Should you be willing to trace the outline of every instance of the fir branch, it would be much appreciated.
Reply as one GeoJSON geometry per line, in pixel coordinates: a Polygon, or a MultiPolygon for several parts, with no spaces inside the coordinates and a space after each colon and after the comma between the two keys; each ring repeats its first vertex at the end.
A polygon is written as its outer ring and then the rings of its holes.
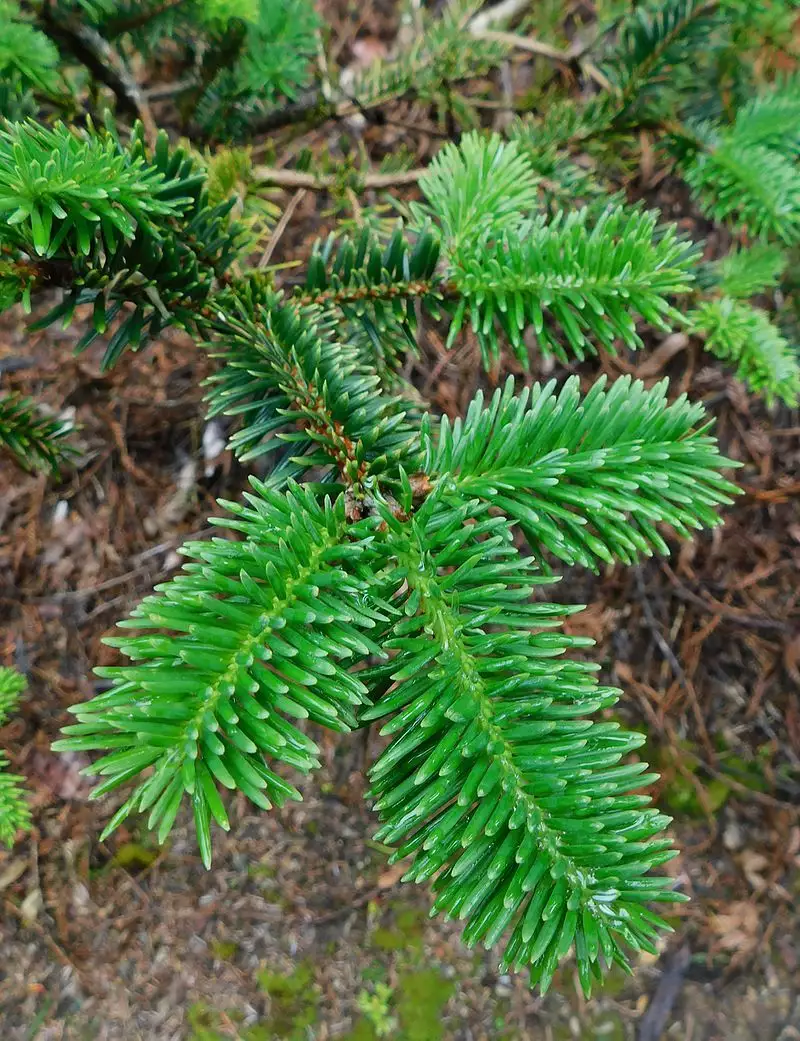
{"type": "Polygon", "coordinates": [[[280,96],[292,100],[309,82],[309,63],[316,51],[316,34],[320,24],[315,7],[309,0],[258,0],[256,17],[247,21],[242,50],[232,68],[236,92],[255,95],[269,103],[280,96]]]}
{"type": "Polygon", "coordinates": [[[737,377],[770,403],[778,399],[791,408],[796,407],[800,398],[800,365],[797,348],[789,343],[763,310],[746,303],[724,296],[718,299],[701,302],[687,317],[691,330],[704,338],[706,349],[719,358],[734,363],[737,377]]]}
{"type": "Polygon", "coordinates": [[[571,115],[578,117],[578,109],[572,106],[565,111],[570,113],[567,126],[558,127],[559,118],[550,119],[552,109],[548,109],[548,119],[544,122],[515,119],[509,127],[509,135],[527,159],[538,182],[540,190],[554,217],[559,210],[570,208],[578,201],[595,204],[599,207],[623,202],[624,198],[612,189],[594,169],[577,164],[562,146],[565,140],[574,139],[577,123],[572,121],[571,115]]]}
{"type": "Polygon", "coordinates": [[[105,778],[92,793],[97,799],[149,770],[103,831],[106,836],[132,812],[150,811],[148,823],[164,841],[186,796],[192,804],[200,852],[207,866],[211,859],[210,819],[227,830],[230,822],[216,785],[239,790],[264,810],[301,795],[264,761],[282,762],[304,773],[318,766],[316,745],[285,718],[308,719],[342,732],[355,726],[354,708],[367,702],[366,687],[340,664],[354,656],[384,653],[366,634],[387,622],[386,607],[369,592],[375,521],[348,524],[344,496],[320,505],[312,493],[291,484],[285,496],[252,479],[253,493],[245,496],[248,506],[225,503],[233,518],[215,521],[244,534],[243,543],[224,539],[185,545],[182,551],[191,561],[181,574],[142,602],[124,626],[142,633],[107,640],[132,659],[132,664],[96,670],[114,683],[110,691],[72,709],[79,722],[64,729],[67,737],[52,746],[61,750],[102,750],[105,754],[86,771],[105,778]]]}
{"type": "Polygon", "coordinates": [[[713,266],[712,274],[722,294],[735,299],[747,299],[775,287],[787,266],[788,258],[778,247],[762,243],[758,243],[748,248],[741,248],[731,252],[713,266]]]}
{"type": "Polygon", "coordinates": [[[400,357],[390,348],[393,343],[404,338],[407,350],[416,351],[416,320],[415,301],[422,301],[432,313],[438,314],[438,303],[447,290],[437,272],[440,248],[438,236],[425,229],[420,230],[413,245],[408,240],[401,221],[386,243],[366,225],[356,238],[330,236],[325,242],[317,244],[309,261],[306,285],[296,291],[294,298],[298,303],[337,309],[347,322],[361,327],[373,345],[380,366],[396,367],[400,357]]]}
{"type": "Polygon", "coordinates": [[[60,285],[68,289],[61,302],[35,324],[42,328],[57,320],[69,321],[80,304],[93,305],[91,326],[76,346],[81,351],[109,329],[126,303],[134,305],[110,337],[103,359],[104,369],[113,365],[128,346],[137,347],[170,324],[196,330],[211,292],[236,255],[242,229],[229,218],[234,199],[211,205],[207,197],[205,172],[183,148],[171,149],[166,134],[161,134],[152,153],[146,148],[141,128],[135,128],[130,144],[125,148],[112,135],[76,134],[59,124],[50,129],[22,123],[0,132],[0,212],[11,212],[4,234],[11,263],[0,263],[1,304],[24,298],[35,283],[60,285]],[[19,253],[43,255],[45,263],[31,262],[19,253]]]}
{"type": "Polygon", "coordinates": [[[800,76],[796,74],[782,79],[768,89],[762,90],[737,110],[733,128],[733,135],[742,146],[763,146],[779,152],[790,158],[800,158],[800,76]]]}
{"type": "Polygon", "coordinates": [[[615,107],[617,119],[625,116],[632,107],[641,102],[647,91],[658,83],[660,75],[670,67],[685,61],[693,47],[702,46],[716,21],[717,2],[713,0],[663,0],[654,7],[644,5],[637,7],[619,29],[620,45],[609,62],[602,67],[615,89],[610,103],[615,107]]]}
{"type": "Polygon", "coordinates": [[[447,341],[452,343],[467,316],[480,342],[485,365],[489,366],[499,355],[498,327],[507,335],[518,359],[527,366],[529,352],[522,334],[532,326],[541,349],[565,360],[569,355],[555,333],[563,334],[572,353],[581,359],[596,350],[595,343],[612,352],[617,338],[630,349],[642,346],[633,317],[635,311],[657,328],[668,330],[678,316],[668,297],[688,292],[697,248],[679,239],[674,225],[657,229],[655,214],[619,206],[608,208],[592,226],[589,209],[558,214],[552,221],[536,216],[522,233],[494,242],[475,242],[454,257],[448,277],[460,296],[447,341]]]}
{"type": "Polygon", "coordinates": [[[411,211],[421,228],[433,220],[441,229],[445,245],[457,262],[461,250],[518,232],[523,220],[533,212],[538,200],[538,183],[532,166],[515,141],[505,142],[496,134],[487,137],[475,132],[464,135],[458,145],[450,142],[435,156],[419,183],[427,201],[425,205],[412,204],[411,211]]]}
{"type": "Polygon", "coordinates": [[[590,139],[609,130],[613,123],[614,115],[613,106],[603,94],[587,102],[579,103],[570,98],[549,97],[542,113],[539,117],[526,116],[512,123],[509,129],[510,135],[525,152],[534,166],[538,155],[553,150],[565,150],[570,146],[590,139]]]}
{"type": "Polygon", "coordinates": [[[437,426],[425,421],[422,434],[425,453],[422,468],[449,502],[468,501],[476,497],[494,505],[520,525],[531,548],[540,556],[546,552],[569,564],[579,564],[594,569],[619,559],[631,565],[640,557],[669,551],[656,525],[667,523],[680,535],[688,538],[693,530],[718,525],[717,506],[731,502],[738,489],[718,475],[720,468],[733,464],[721,457],[703,419],[702,405],[690,405],[684,397],[669,405],[666,380],[647,391],[642,383],[621,377],[607,391],[602,377],[582,399],[577,377],[571,377],[557,393],[554,381],[546,385],[536,384],[515,396],[512,378],[485,406],[479,392],[463,420],[451,425],[445,416],[437,426]]]}
{"type": "MultiPolygon", "coordinates": [[[[0,843],[11,847],[18,831],[30,829],[31,815],[26,794],[22,786],[23,778],[7,772],[8,759],[0,753],[0,843]]],[[[14,669],[0,667],[0,727],[4,724],[15,708],[26,685],[24,678],[14,669]]]]}
{"type": "Polygon", "coordinates": [[[703,143],[703,149],[692,150],[680,161],[684,177],[707,215],[716,221],[727,222],[744,229],[754,236],[772,236],[789,245],[800,241],[800,168],[793,160],[764,145],[753,145],[739,140],[736,133],[707,124],[694,126],[694,131],[703,143]]]}
{"type": "Polygon", "coordinates": [[[378,378],[355,349],[337,341],[334,325],[319,310],[286,302],[269,290],[262,293],[253,281],[238,287],[219,300],[219,317],[210,325],[218,340],[212,354],[225,362],[222,369],[208,380],[209,414],[241,416],[245,423],[230,439],[230,447],[243,461],[279,451],[283,454],[270,479],[274,483],[318,466],[324,480],[340,480],[345,487],[361,484],[369,473],[378,473],[416,457],[415,426],[405,418],[409,407],[402,400],[378,394],[378,378]]]}
{"type": "Polygon", "coordinates": [[[294,100],[311,79],[311,59],[316,52],[319,18],[313,3],[308,0],[254,0],[253,9],[246,17],[224,20],[222,32],[217,34],[204,60],[194,118],[204,134],[218,139],[231,140],[246,138],[262,113],[271,111],[280,99],[294,100]]]}
{"type": "Polygon", "coordinates": [[[562,658],[563,653],[589,641],[548,631],[574,609],[529,600],[540,580],[518,554],[505,521],[469,507],[447,509],[432,495],[408,526],[384,517],[398,562],[390,581],[408,583],[407,603],[386,644],[397,655],[370,673],[370,681],[386,692],[362,718],[391,718],[381,733],[394,736],[369,773],[382,824],[377,840],[399,845],[392,859],[415,857],[404,879],[422,882],[434,879],[434,911],[465,920],[464,941],[494,946],[510,931],[500,967],[529,967],[532,981],[546,991],[557,966],[574,944],[582,986],[588,994],[592,976],[601,977],[599,955],[628,967],[622,944],[650,951],[663,922],[643,907],[644,902],[676,899],[670,879],[650,876],[648,871],[675,855],[661,833],[669,820],[647,806],[647,796],[630,794],[652,779],[644,762],[618,765],[622,756],[643,744],[643,735],[621,731],[617,723],[593,722],[586,717],[615,703],[619,691],[595,685],[592,666],[562,658]]]}
{"type": "Polygon", "coordinates": [[[188,200],[175,197],[176,181],[167,179],[155,166],[148,167],[143,156],[126,154],[112,137],[74,131],[59,122],[49,129],[30,121],[0,129],[0,215],[6,216],[7,226],[1,237],[14,247],[49,259],[59,252],[89,255],[94,239],[99,236],[112,252],[120,239],[132,239],[138,224],[154,229],[154,218],[179,213],[188,200]]]}
{"type": "Polygon", "coordinates": [[[23,676],[14,669],[0,666],[0,725],[4,725],[16,707],[20,696],[26,688],[26,682],[23,676]]]}
{"type": "Polygon", "coordinates": [[[432,102],[443,89],[485,74],[497,67],[509,51],[507,43],[475,37],[469,31],[469,21],[481,4],[475,0],[451,0],[439,19],[426,18],[423,30],[408,48],[389,61],[378,60],[356,77],[350,89],[350,100],[337,106],[337,115],[344,116],[367,110],[410,95],[415,95],[432,102]]]}
{"type": "Polygon", "coordinates": [[[5,15],[2,35],[0,39],[0,74],[5,82],[17,78],[23,87],[32,87],[51,94],[56,88],[58,81],[57,69],[59,58],[58,50],[49,39],[32,25],[14,18],[13,8],[7,12],[0,5],[0,19],[5,15]]]}
{"type": "Polygon", "coordinates": [[[48,470],[57,474],[61,466],[76,454],[76,449],[66,440],[74,429],[72,422],[64,419],[47,416],[37,411],[34,401],[16,393],[0,394],[0,446],[11,454],[22,468],[31,470],[35,469],[48,470]]]}
{"type": "Polygon", "coordinates": [[[550,219],[529,215],[537,198],[537,181],[530,163],[513,144],[503,145],[498,137],[467,134],[459,147],[448,146],[420,182],[428,203],[409,207],[417,225],[417,241],[412,249],[399,225],[389,245],[382,249],[367,228],[356,243],[344,242],[335,254],[333,239],[313,254],[306,287],[297,299],[342,308],[351,317],[369,321],[379,332],[384,312],[395,316],[412,342],[415,325],[414,297],[438,315],[441,304],[453,314],[447,345],[451,345],[466,320],[470,321],[480,343],[485,366],[490,367],[499,355],[499,329],[506,333],[519,360],[527,366],[529,351],[522,334],[532,325],[542,348],[566,359],[559,332],[579,359],[594,349],[595,342],[612,351],[617,337],[628,347],[640,346],[633,311],[663,330],[680,318],[668,298],[688,291],[696,248],[678,238],[675,226],[658,228],[654,213],[611,205],[598,217],[586,209],[550,219]],[[446,264],[437,268],[439,237],[444,247],[446,264]]]}
{"type": "Polygon", "coordinates": [[[348,90],[332,100],[320,90],[310,91],[293,102],[262,112],[255,111],[249,124],[251,133],[266,133],[291,125],[318,125],[332,119],[340,120],[359,115],[369,120],[375,110],[410,97],[418,97],[432,104],[437,103],[450,88],[488,73],[502,61],[509,49],[507,44],[489,39],[484,40],[470,35],[468,22],[480,5],[473,0],[454,0],[445,9],[441,18],[426,18],[423,32],[416,37],[410,46],[390,60],[377,60],[357,76],[348,90]]]}
{"type": "Polygon", "coordinates": [[[26,831],[30,829],[31,815],[26,792],[23,786],[24,780],[21,776],[7,772],[9,760],[0,752],[0,843],[4,844],[10,848],[13,844],[17,834],[21,830],[26,831]]]}

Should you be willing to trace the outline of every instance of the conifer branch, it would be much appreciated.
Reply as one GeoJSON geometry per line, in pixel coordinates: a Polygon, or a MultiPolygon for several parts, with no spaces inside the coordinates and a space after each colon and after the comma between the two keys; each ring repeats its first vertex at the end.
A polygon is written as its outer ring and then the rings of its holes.
{"type": "Polygon", "coordinates": [[[353,348],[337,341],[333,325],[317,310],[287,302],[270,291],[262,294],[254,283],[230,291],[220,317],[210,324],[219,341],[213,353],[225,362],[223,368],[208,380],[210,415],[225,414],[244,418],[242,428],[230,439],[230,446],[243,461],[271,453],[282,453],[272,476],[272,482],[298,475],[312,467],[321,467],[326,479],[338,479],[346,487],[361,484],[369,473],[378,473],[416,456],[415,427],[407,417],[408,406],[400,399],[376,394],[379,380],[353,348]]]}
{"type": "Polygon", "coordinates": [[[680,62],[693,42],[706,36],[713,22],[718,6],[717,0],[665,0],[656,8],[642,7],[635,10],[620,29],[621,46],[612,61],[604,68],[615,89],[612,103],[619,117],[642,97],[643,91],[654,84],[658,73],[670,65],[680,62]]]}
{"type": "Polygon", "coordinates": [[[713,266],[713,278],[723,295],[736,299],[747,299],[776,287],[788,264],[788,257],[779,247],[762,243],[757,243],[747,248],[740,248],[731,252],[713,266]]]}
{"type": "Polygon", "coordinates": [[[101,750],[106,754],[85,771],[105,778],[92,793],[96,799],[153,768],[104,829],[107,836],[130,812],[150,810],[148,823],[164,841],[186,796],[192,805],[200,850],[207,866],[211,859],[210,819],[227,829],[230,823],[215,784],[241,791],[263,809],[300,797],[296,789],[265,764],[264,756],[305,773],[317,766],[317,746],[286,718],[311,719],[334,730],[346,731],[355,725],[354,708],[367,702],[366,687],[340,664],[355,655],[383,654],[367,634],[387,621],[386,606],[370,595],[369,564],[374,558],[374,520],[349,524],[343,495],[320,506],[312,492],[291,485],[284,496],[253,480],[253,493],[244,496],[249,505],[225,504],[234,517],[216,521],[243,533],[244,542],[217,541],[185,544],[182,551],[190,560],[183,573],[141,603],[124,627],[138,629],[143,634],[108,639],[132,660],[133,664],[97,670],[114,681],[110,691],[72,709],[79,721],[63,730],[67,737],[53,746],[63,750],[101,750]],[[314,626],[313,640],[305,634],[314,626]]]}
{"type": "MultiPolygon", "coordinates": [[[[8,773],[6,769],[9,764],[6,757],[0,752],[0,843],[11,847],[18,831],[30,829],[31,816],[26,794],[22,784],[23,780],[20,776],[8,773]]],[[[25,689],[26,685],[24,678],[13,669],[0,667],[0,727],[4,724],[16,707],[20,696],[25,689]]]]}
{"type": "MultiPolygon", "coordinates": [[[[692,284],[699,251],[653,214],[628,205],[604,172],[605,132],[628,158],[631,126],[648,125],[668,144],[706,213],[768,238],[796,239],[793,178],[799,152],[796,84],[788,77],[750,98],[725,122],[709,100],[704,123],[692,117],[682,77],[674,88],[665,77],[709,32],[726,37],[714,3],[665,0],[638,10],[624,24],[617,56],[593,74],[602,89],[589,101],[565,99],[509,136],[468,133],[439,153],[424,172],[254,171],[246,150],[220,150],[201,161],[160,135],[151,148],[140,125],[124,145],[113,130],[10,122],[0,132],[0,307],[46,285],[63,287],[63,298],[38,324],[71,320],[79,306],[92,305],[79,350],[108,332],[104,366],[172,325],[201,337],[218,364],[206,386],[209,415],[232,418],[231,449],[244,461],[259,458],[266,478],[216,520],[239,536],[186,545],[184,570],[144,600],[113,641],[122,663],[98,671],[111,688],[80,707],[57,748],[98,752],[96,798],[132,785],[106,831],[140,811],[163,842],[185,803],[191,805],[203,861],[211,860],[212,824],[231,825],[220,787],[241,792],[261,808],[300,796],[283,771],[315,768],[318,749],[294,722],[309,719],[339,733],[380,718],[391,741],[370,771],[382,839],[413,860],[407,878],[433,882],[436,910],[464,919],[467,942],[505,943],[503,966],[525,967],[544,989],[571,948],[586,992],[612,960],[627,967],[625,947],[652,952],[664,924],[644,904],[676,899],[670,880],[650,873],[673,855],[662,817],[637,790],[654,778],[642,762],[625,760],[643,741],[603,716],[620,694],[596,683],[592,664],[566,656],[589,642],[564,634],[560,623],[575,610],[534,596],[553,560],[594,568],[667,550],[665,527],[682,536],[718,523],[718,510],[736,493],[701,407],[625,379],[580,394],[578,380],[475,398],[463,420],[436,419],[406,379],[422,315],[449,322],[449,343],[470,322],[488,368],[510,347],[524,366],[534,346],[566,359],[640,344],[639,318],[662,330],[687,321],[675,306],[692,284]],[[279,216],[270,200],[247,198],[254,177],[286,186],[328,190],[419,182],[422,199],[405,205],[393,230],[378,212],[366,212],[360,229],[316,244],[303,279],[278,292],[277,271],[248,266],[254,214],[263,229],[279,216]],[[787,173],[780,185],[750,184],[770,170],[787,173]],[[518,527],[534,556],[518,554],[518,527]]],[[[148,52],[172,26],[178,51],[195,69],[195,92],[181,97],[182,118],[211,137],[248,136],[259,122],[303,111],[313,120],[372,113],[394,99],[414,95],[465,127],[474,111],[451,85],[494,70],[513,40],[471,36],[477,1],[453,0],[438,17],[420,11],[422,29],[403,51],[356,77],[351,96],[305,94],[320,33],[311,0],[209,0],[187,6],[150,0],[139,8],[80,0],[92,33],[129,19],[125,43],[148,52]]],[[[785,287],[781,252],[759,245],[698,269],[701,292],[688,324],[768,397],[796,398],[798,383],[786,340],[747,296],[785,287]]],[[[0,397],[18,428],[28,427],[28,453],[55,451],[61,432],[36,430],[37,413],[0,397]]],[[[35,104],[35,78],[14,58],[14,112],[35,104]]],[[[28,65],[42,72],[52,51],[46,47],[28,65]]]]}
{"type": "Polygon", "coordinates": [[[764,310],[724,295],[716,299],[701,302],[687,317],[691,329],[705,340],[705,348],[718,357],[734,364],[737,377],[770,403],[780,399],[790,408],[795,408],[800,400],[800,363],[796,347],[789,343],[764,310]]]}
{"type": "MultiPolygon", "coordinates": [[[[233,259],[241,237],[241,228],[229,219],[233,199],[210,205],[203,170],[182,148],[172,150],[162,132],[152,153],[146,148],[141,130],[135,128],[131,144],[124,148],[111,134],[72,131],[60,123],[49,129],[27,122],[0,130],[0,214],[8,214],[3,250],[11,257],[11,268],[0,261],[0,287],[5,296],[13,286],[14,263],[29,281],[49,281],[69,288],[62,301],[38,322],[40,328],[60,319],[69,320],[80,304],[93,304],[92,325],[76,346],[81,351],[109,328],[127,302],[134,306],[111,336],[103,360],[104,368],[113,365],[129,345],[135,348],[170,324],[194,329],[213,290],[233,259]]],[[[10,299],[25,298],[22,284],[10,299]]]]}
{"type": "Polygon", "coordinates": [[[398,652],[389,663],[373,670],[369,679],[387,692],[361,718],[391,718],[381,732],[394,738],[369,772],[383,825],[377,839],[399,845],[392,859],[415,857],[405,879],[423,882],[434,878],[435,910],[466,921],[464,941],[492,946],[508,935],[502,966],[528,967],[532,978],[545,991],[561,958],[575,944],[582,987],[588,994],[600,954],[627,967],[622,943],[650,951],[663,922],[641,906],[645,900],[675,900],[670,880],[643,874],[674,855],[668,839],[658,837],[668,819],[647,808],[647,797],[630,794],[651,779],[645,763],[618,764],[622,756],[642,744],[642,735],[622,732],[616,723],[591,722],[584,717],[614,703],[620,692],[596,685],[589,666],[560,656],[587,641],[550,631],[572,609],[529,601],[534,586],[541,582],[517,553],[504,519],[487,517],[487,508],[446,509],[434,493],[406,526],[387,514],[385,519],[399,562],[390,580],[408,583],[408,602],[386,645],[398,652]]]}
{"type": "Polygon", "coordinates": [[[75,448],[66,440],[73,431],[73,425],[70,421],[45,415],[37,411],[34,401],[16,393],[0,393],[0,447],[10,453],[21,467],[31,470],[40,469],[58,473],[59,468],[75,454],[75,448]]]}
{"type": "Polygon", "coordinates": [[[632,565],[640,556],[669,550],[656,525],[666,523],[685,538],[698,528],[717,525],[716,507],[731,502],[738,488],[718,475],[722,460],[703,420],[703,409],[681,398],[669,405],[666,380],[649,390],[623,377],[607,389],[602,377],[582,399],[577,377],[571,377],[558,393],[553,382],[526,389],[516,396],[512,380],[484,406],[482,394],[477,394],[464,420],[451,425],[445,416],[436,428],[426,420],[423,426],[423,468],[447,502],[466,502],[476,497],[499,508],[520,525],[536,555],[549,553],[563,562],[593,568],[619,560],[632,565]]]}

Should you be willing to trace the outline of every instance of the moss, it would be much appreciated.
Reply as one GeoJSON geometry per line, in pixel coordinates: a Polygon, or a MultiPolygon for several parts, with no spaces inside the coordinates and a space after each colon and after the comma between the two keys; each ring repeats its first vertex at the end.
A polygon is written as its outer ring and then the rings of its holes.
{"type": "Polygon", "coordinates": [[[357,997],[357,1006],[369,1022],[377,1036],[381,1038],[396,1036],[397,1028],[397,1019],[392,1013],[393,992],[390,986],[384,983],[376,983],[373,989],[367,990],[362,990],[357,997]]]}
{"type": "Polygon", "coordinates": [[[707,812],[712,813],[720,809],[726,802],[730,794],[730,788],[724,781],[716,778],[707,783],[700,782],[706,797],[701,800],[698,790],[690,780],[681,776],[673,779],[665,789],[664,800],[669,808],[673,811],[696,817],[705,816],[707,812]]]}
{"type": "Polygon", "coordinates": [[[120,846],[116,851],[111,863],[112,867],[122,868],[130,872],[140,871],[151,866],[158,856],[159,851],[136,842],[128,842],[120,846]]]}
{"type": "Polygon", "coordinates": [[[384,982],[387,975],[387,967],[381,961],[373,960],[370,964],[363,969],[361,975],[363,981],[369,983],[384,982]]]}
{"type": "Polygon", "coordinates": [[[359,1019],[355,1024],[352,1031],[340,1039],[340,1041],[379,1041],[372,1024],[366,1019],[359,1019]]]}
{"type": "Polygon", "coordinates": [[[283,1041],[305,1041],[308,1028],[314,1025],[318,1020],[319,993],[315,983],[312,963],[302,960],[290,974],[279,974],[265,970],[257,974],[259,987],[270,997],[270,1016],[265,1022],[266,1037],[274,1037],[283,1041]]]}
{"type": "Polygon", "coordinates": [[[416,907],[400,904],[395,904],[390,907],[393,920],[391,925],[381,926],[373,932],[371,940],[373,946],[379,950],[387,952],[398,952],[408,950],[418,951],[422,948],[424,929],[424,924],[426,916],[423,910],[416,907]]]}
{"type": "Polygon", "coordinates": [[[225,1036],[219,1030],[221,1022],[219,1013],[212,1009],[204,1003],[198,1002],[191,1005],[187,1011],[187,1019],[189,1031],[186,1041],[226,1041],[225,1036]]]}
{"type": "Polygon", "coordinates": [[[765,757],[759,749],[758,758],[754,761],[748,761],[737,755],[728,755],[721,759],[720,763],[721,769],[752,791],[768,792],[770,786],[764,775],[765,757]]]}
{"type": "Polygon", "coordinates": [[[402,1041],[439,1041],[443,1036],[442,1013],[454,990],[453,982],[444,979],[440,973],[433,968],[401,974],[396,990],[396,1009],[401,1028],[402,1041]]]}
{"type": "Polygon", "coordinates": [[[271,880],[275,878],[277,874],[276,868],[272,865],[267,863],[261,863],[248,866],[248,876],[257,880],[271,880]]]}
{"type": "MultiPolygon", "coordinates": [[[[387,1005],[387,1017],[391,1012],[396,1016],[398,1029],[389,1034],[393,1041],[441,1041],[444,1036],[442,1013],[454,990],[454,984],[444,978],[436,969],[422,969],[402,973],[387,1005]]],[[[374,1025],[366,1015],[356,1021],[351,1032],[343,1037],[340,1041],[381,1041],[374,1025]]]]}
{"type": "Polygon", "coordinates": [[[238,951],[238,944],[233,942],[218,940],[212,940],[210,944],[210,949],[215,958],[222,960],[230,960],[234,958],[238,951]]]}
{"type": "Polygon", "coordinates": [[[682,760],[680,770],[676,762],[676,752],[671,748],[666,748],[659,751],[658,760],[668,778],[664,788],[663,799],[668,808],[674,812],[696,817],[701,817],[719,810],[726,802],[730,794],[730,787],[721,778],[714,778],[708,781],[699,777],[694,781],[700,765],[694,755],[694,744],[685,740],[678,742],[678,756],[683,748],[692,754],[682,760]],[[699,790],[703,791],[705,797],[701,799],[699,790]]]}
{"type": "Polygon", "coordinates": [[[400,933],[395,930],[383,927],[379,927],[372,934],[372,945],[379,950],[387,952],[393,952],[402,950],[406,945],[405,937],[400,933]]]}
{"type": "Polygon", "coordinates": [[[240,1035],[241,1041],[273,1041],[274,1035],[271,1029],[267,1026],[260,1024],[255,1024],[245,1029],[240,1035]]]}

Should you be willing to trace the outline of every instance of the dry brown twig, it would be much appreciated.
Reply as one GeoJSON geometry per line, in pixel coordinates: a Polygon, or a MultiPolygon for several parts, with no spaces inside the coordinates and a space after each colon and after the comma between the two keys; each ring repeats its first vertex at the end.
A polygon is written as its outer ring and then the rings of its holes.
{"type": "MultiPolygon", "coordinates": [[[[338,183],[337,175],[323,174],[319,175],[303,171],[281,169],[263,166],[258,166],[253,169],[254,180],[284,187],[308,189],[318,191],[328,190],[338,183]]],[[[423,167],[410,170],[387,173],[367,173],[360,179],[364,189],[378,189],[415,184],[425,171],[423,167]]]]}

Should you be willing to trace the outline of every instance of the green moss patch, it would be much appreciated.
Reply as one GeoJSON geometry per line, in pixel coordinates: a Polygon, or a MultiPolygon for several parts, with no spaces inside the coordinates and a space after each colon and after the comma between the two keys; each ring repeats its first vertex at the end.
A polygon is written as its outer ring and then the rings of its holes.
{"type": "Polygon", "coordinates": [[[111,866],[115,868],[122,868],[133,873],[149,868],[160,854],[158,849],[148,847],[136,842],[129,842],[123,844],[117,849],[111,862],[111,866]]]}
{"type": "MultiPolygon", "coordinates": [[[[444,1037],[443,1010],[455,990],[453,982],[444,978],[437,969],[429,968],[405,972],[401,974],[388,1002],[386,1010],[386,1021],[396,1017],[397,1027],[391,1034],[392,1041],[441,1041],[444,1037]]],[[[381,1041],[381,1036],[368,1015],[358,1018],[352,1031],[340,1041],[381,1041]]]]}
{"type": "Polygon", "coordinates": [[[258,973],[257,978],[259,986],[270,999],[270,1014],[264,1024],[265,1038],[274,1037],[280,1041],[306,1041],[307,1029],[317,1023],[320,998],[311,962],[303,960],[290,974],[280,974],[265,970],[258,973]]]}
{"type": "Polygon", "coordinates": [[[454,990],[454,984],[446,979],[435,969],[426,969],[403,974],[400,978],[396,990],[396,1009],[401,1028],[402,1041],[440,1041],[443,1035],[442,1013],[454,990]]]}
{"type": "Polygon", "coordinates": [[[390,923],[374,929],[371,939],[372,946],[381,951],[388,952],[419,951],[422,947],[426,914],[421,908],[397,903],[390,906],[390,923]]]}

